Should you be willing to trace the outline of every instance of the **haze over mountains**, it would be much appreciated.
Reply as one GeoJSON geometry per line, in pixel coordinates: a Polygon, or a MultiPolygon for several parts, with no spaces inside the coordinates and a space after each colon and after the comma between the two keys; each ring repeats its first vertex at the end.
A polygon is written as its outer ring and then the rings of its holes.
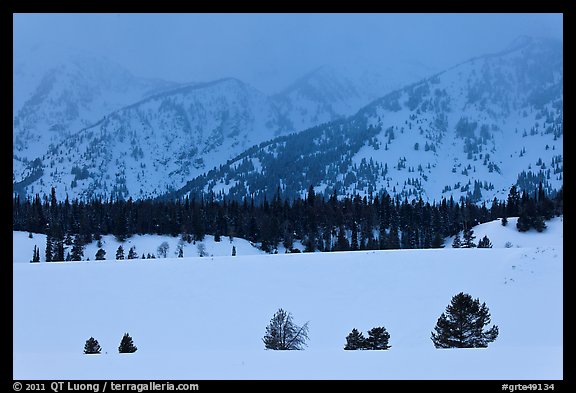
{"type": "Polygon", "coordinates": [[[235,198],[272,196],[279,187],[284,196],[301,196],[312,184],[320,194],[338,194],[387,192],[402,197],[432,199],[467,196],[479,201],[505,196],[512,183],[530,191],[541,180],[550,192],[562,184],[563,93],[562,42],[524,37],[511,44],[506,50],[473,59],[433,75],[425,66],[391,62],[389,69],[350,69],[327,65],[311,71],[279,93],[270,96],[235,78],[185,84],[134,77],[130,72],[106,60],[78,55],[41,73],[30,66],[31,58],[14,58],[14,191],[23,194],[48,193],[55,186],[58,197],[104,197],[141,198],[208,193],[235,198]]]}

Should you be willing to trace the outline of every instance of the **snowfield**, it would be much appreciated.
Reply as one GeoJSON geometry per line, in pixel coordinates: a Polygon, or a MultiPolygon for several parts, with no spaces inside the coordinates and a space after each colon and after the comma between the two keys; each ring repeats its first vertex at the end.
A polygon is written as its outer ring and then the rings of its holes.
{"type": "Polygon", "coordinates": [[[13,344],[13,379],[410,379],[465,379],[550,380],[563,378],[563,217],[548,221],[545,232],[517,233],[513,218],[505,228],[497,221],[475,227],[476,242],[487,233],[495,247],[491,249],[453,249],[368,251],[302,254],[252,255],[238,251],[238,256],[189,257],[149,260],[96,261],[50,263],[22,263],[30,260],[34,240],[15,232],[14,251],[25,250],[23,261],[13,260],[14,331],[13,344]],[[436,322],[454,295],[462,291],[486,303],[501,335],[485,349],[435,349],[429,338],[436,322]],[[293,314],[295,324],[309,323],[309,346],[303,351],[265,351],[262,338],[270,318],[280,306],[293,314]],[[344,351],[345,338],[354,327],[363,332],[384,325],[391,335],[389,351],[344,351]],[[117,348],[125,331],[131,334],[139,351],[132,354],[117,354],[117,348]],[[102,355],[83,355],[84,342],[92,335],[102,345],[102,355]],[[514,247],[503,247],[509,241],[514,247]]]}

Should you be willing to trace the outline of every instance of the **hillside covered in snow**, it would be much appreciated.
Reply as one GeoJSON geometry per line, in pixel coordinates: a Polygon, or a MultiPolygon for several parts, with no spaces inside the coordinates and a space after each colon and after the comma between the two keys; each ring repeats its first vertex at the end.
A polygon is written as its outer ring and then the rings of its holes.
{"type": "Polygon", "coordinates": [[[348,118],[324,124],[293,134],[277,138],[249,149],[226,164],[188,182],[186,186],[171,196],[214,194],[219,198],[241,198],[246,195],[271,199],[278,188],[288,197],[303,196],[311,184],[316,192],[327,197],[336,192],[339,196],[352,194],[369,195],[387,193],[392,196],[413,199],[421,198],[430,202],[452,197],[456,200],[467,197],[474,202],[491,202],[493,198],[504,199],[512,184],[531,194],[541,181],[548,193],[561,188],[563,177],[563,54],[561,41],[523,38],[501,52],[475,58],[381,97],[348,118]]]}

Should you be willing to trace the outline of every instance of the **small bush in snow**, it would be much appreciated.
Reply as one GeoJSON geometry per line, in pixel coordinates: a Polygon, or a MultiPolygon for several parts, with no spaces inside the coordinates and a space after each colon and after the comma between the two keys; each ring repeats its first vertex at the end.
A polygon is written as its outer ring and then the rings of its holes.
{"type": "Polygon", "coordinates": [[[84,354],[100,354],[101,350],[101,348],[97,340],[92,337],[90,337],[86,342],[84,348],[84,354]]]}
{"type": "Polygon", "coordinates": [[[134,345],[132,337],[127,333],[125,333],[122,339],[118,349],[120,354],[121,353],[132,353],[137,351],[137,347],[134,345]]]}
{"type": "Polygon", "coordinates": [[[354,328],[350,334],[346,338],[346,344],[344,348],[346,350],[361,350],[366,349],[366,339],[361,332],[354,328]]]}
{"type": "Polygon", "coordinates": [[[505,244],[505,248],[512,248],[513,246],[513,244],[509,241],[508,240],[505,244]]]}

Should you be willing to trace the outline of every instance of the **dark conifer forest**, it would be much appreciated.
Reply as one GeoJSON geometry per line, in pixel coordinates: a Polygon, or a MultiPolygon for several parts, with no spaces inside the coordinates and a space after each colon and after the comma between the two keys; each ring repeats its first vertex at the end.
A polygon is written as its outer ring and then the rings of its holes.
{"type": "Polygon", "coordinates": [[[457,202],[451,199],[431,204],[420,199],[411,201],[395,199],[386,194],[369,197],[358,196],[337,198],[335,194],[327,200],[315,194],[312,186],[305,197],[287,201],[278,192],[271,201],[265,200],[260,205],[247,197],[242,201],[218,201],[209,197],[198,200],[186,198],[171,201],[161,200],[103,199],[58,201],[53,188],[51,196],[28,198],[22,201],[19,196],[13,197],[13,230],[46,234],[50,245],[56,250],[68,239],[74,238],[74,244],[79,246],[111,234],[121,241],[135,234],[151,234],[179,236],[188,241],[201,241],[208,233],[219,239],[224,236],[244,238],[259,246],[262,250],[273,253],[280,244],[288,250],[294,250],[294,241],[299,240],[305,247],[304,252],[392,249],[443,248],[443,238],[455,235],[478,224],[505,217],[519,217],[517,228],[520,232],[534,228],[540,232],[546,228],[545,221],[563,213],[563,190],[552,196],[547,196],[541,187],[531,195],[523,191],[521,195],[513,185],[506,201],[493,200],[491,206],[478,205],[468,200],[457,202]]]}

